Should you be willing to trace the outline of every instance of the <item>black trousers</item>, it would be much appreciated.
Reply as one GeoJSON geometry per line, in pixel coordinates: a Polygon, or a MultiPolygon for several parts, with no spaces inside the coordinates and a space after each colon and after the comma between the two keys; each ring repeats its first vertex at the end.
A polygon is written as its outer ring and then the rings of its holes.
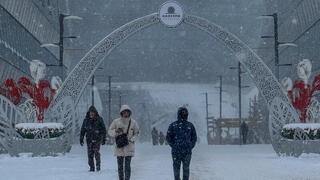
{"type": "Polygon", "coordinates": [[[243,144],[246,144],[247,138],[247,133],[243,133],[242,136],[243,144]]]}
{"type": "Polygon", "coordinates": [[[180,180],[180,173],[181,163],[183,166],[183,180],[189,180],[190,168],[189,169],[190,165],[191,159],[192,154],[190,153],[175,153],[177,154],[172,154],[173,161],[173,165],[174,175],[175,180],[180,180]]]}
{"type": "Polygon", "coordinates": [[[87,142],[87,147],[88,151],[87,149],[88,155],[88,163],[90,167],[90,170],[95,170],[94,159],[94,157],[96,161],[96,165],[97,169],[100,169],[101,160],[100,159],[100,143],[94,142],[87,142]]]}
{"type": "Polygon", "coordinates": [[[117,159],[118,166],[118,170],[119,180],[130,180],[131,172],[131,161],[132,157],[130,156],[122,157],[124,156],[118,156],[117,159]]]}

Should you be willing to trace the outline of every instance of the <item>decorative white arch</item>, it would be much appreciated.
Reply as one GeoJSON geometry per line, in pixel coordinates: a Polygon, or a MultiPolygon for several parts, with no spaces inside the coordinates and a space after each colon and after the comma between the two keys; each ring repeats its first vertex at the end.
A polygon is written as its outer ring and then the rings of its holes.
{"type": "MultiPolygon", "coordinates": [[[[238,60],[248,72],[271,109],[278,113],[271,112],[272,116],[269,121],[270,133],[275,151],[279,154],[283,148],[282,149],[280,141],[281,137],[280,134],[282,126],[286,123],[295,122],[297,118],[296,112],[291,105],[286,95],[283,91],[280,84],[274,76],[271,71],[259,57],[244,43],[234,35],[221,27],[205,19],[191,15],[184,15],[182,23],[183,23],[193,26],[207,33],[217,39],[234,53],[238,60]],[[284,105],[278,108],[279,104],[284,105]]],[[[48,113],[57,108],[57,104],[65,98],[70,96],[74,104],[77,104],[81,95],[85,88],[85,86],[101,63],[111,53],[113,49],[119,45],[125,40],[137,32],[152,25],[160,23],[160,18],[158,13],[154,13],[134,20],[120,27],[107,36],[93,47],[80,61],[70,73],[64,82],[59,92],[50,107],[48,113]]]]}

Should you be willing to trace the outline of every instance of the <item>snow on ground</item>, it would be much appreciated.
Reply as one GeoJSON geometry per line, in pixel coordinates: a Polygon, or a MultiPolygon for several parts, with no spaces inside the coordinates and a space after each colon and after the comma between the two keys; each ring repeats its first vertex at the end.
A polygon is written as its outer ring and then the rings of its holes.
{"type": "MultiPolygon", "coordinates": [[[[258,145],[234,146],[230,145],[220,146],[214,146],[198,145],[194,151],[193,156],[191,170],[191,180],[320,180],[320,155],[311,154],[309,155],[304,155],[299,158],[287,157],[278,157],[274,152],[271,145],[258,145]]],[[[75,145],[70,153],[56,157],[31,157],[27,153],[18,158],[5,155],[0,155],[0,179],[11,180],[19,180],[19,179],[32,180],[117,180],[117,169],[116,160],[113,156],[113,147],[107,146],[103,146],[101,150],[102,156],[102,172],[88,172],[86,152],[86,147],[75,145]]],[[[165,146],[160,147],[158,146],[154,147],[149,144],[137,144],[136,157],[133,158],[132,167],[132,180],[173,180],[172,164],[169,147],[165,146]]]]}

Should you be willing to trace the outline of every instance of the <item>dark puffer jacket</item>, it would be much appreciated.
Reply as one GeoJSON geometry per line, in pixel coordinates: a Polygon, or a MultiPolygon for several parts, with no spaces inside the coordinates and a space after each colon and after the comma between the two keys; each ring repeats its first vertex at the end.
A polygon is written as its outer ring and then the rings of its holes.
{"type": "Polygon", "coordinates": [[[187,116],[183,118],[180,113],[184,110],[188,112],[186,108],[182,107],[178,109],[177,117],[178,115],[178,120],[170,124],[170,125],[168,129],[166,139],[169,145],[171,146],[173,155],[174,154],[185,153],[192,153],[192,149],[193,149],[196,143],[197,139],[197,134],[194,125],[190,122],[187,121],[187,116]]]}
{"type": "Polygon", "coordinates": [[[94,142],[96,142],[101,143],[105,141],[106,135],[106,128],[103,120],[99,115],[95,107],[93,106],[91,106],[88,111],[82,125],[80,135],[80,142],[83,142],[83,139],[85,135],[86,137],[87,144],[94,142]],[[91,112],[95,112],[95,117],[92,119],[90,118],[89,113],[91,112]]]}

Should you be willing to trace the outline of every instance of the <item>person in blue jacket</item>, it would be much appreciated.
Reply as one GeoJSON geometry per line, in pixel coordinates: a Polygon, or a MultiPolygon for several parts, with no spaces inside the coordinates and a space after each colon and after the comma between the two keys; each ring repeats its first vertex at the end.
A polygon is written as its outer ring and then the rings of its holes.
{"type": "Polygon", "coordinates": [[[171,123],[168,129],[166,139],[172,150],[173,165],[174,175],[175,180],[180,180],[180,174],[181,162],[183,166],[183,180],[189,180],[189,178],[190,170],[189,170],[191,159],[192,154],[192,150],[195,146],[197,139],[197,134],[194,125],[190,122],[186,121],[188,120],[188,112],[187,108],[181,106],[178,110],[177,117],[177,121],[171,123]]]}

